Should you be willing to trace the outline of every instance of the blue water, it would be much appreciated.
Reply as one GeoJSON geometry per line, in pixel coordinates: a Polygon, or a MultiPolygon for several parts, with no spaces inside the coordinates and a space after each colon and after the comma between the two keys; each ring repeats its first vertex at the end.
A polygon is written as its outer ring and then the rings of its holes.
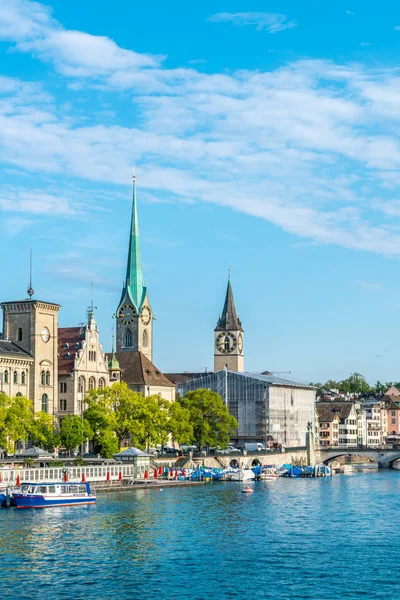
{"type": "Polygon", "coordinates": [[[13,509],[0,511],[0,598],[27,599],[91,599],[104,598],[161,600],[256,599],[400,599],[399,568],[400,529],[398,516],[400,504],[400,472],[380,471],[372,474],[333,477],[322,480],[284,480],[253,483],[254,494],[241,494],[244,485],[239,483],[217,483],[199,487],[130,491],[98,496],[97,506],[19,511],[13,509]]]}

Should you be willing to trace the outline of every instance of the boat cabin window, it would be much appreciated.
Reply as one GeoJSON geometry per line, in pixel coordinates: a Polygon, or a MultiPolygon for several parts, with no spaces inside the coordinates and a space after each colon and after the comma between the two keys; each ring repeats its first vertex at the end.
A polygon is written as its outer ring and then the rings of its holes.
{"type": "Polygon", "coordinates": [[[46,494],[48,491],[48,487],[46,486],[39,486],[39,492],[43,494],[46,494]]]}
{"type": "Polygon", "coordinates": [[[56,489],[54,485],[53,486],[49,486],[48,489],[49,493],[55,493],[56,489]]]}

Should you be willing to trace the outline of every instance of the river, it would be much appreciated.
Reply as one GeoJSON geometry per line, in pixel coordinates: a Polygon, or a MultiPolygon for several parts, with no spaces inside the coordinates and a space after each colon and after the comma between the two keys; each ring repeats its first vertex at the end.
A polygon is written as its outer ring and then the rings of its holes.
{"type": "Polygon", "coordinates": [[[145,490],[99,494],[96,506],[19,511],[14,509],[0,510],[0,598],[37,600],[117,598],[123,600],[283,599],[400,599],[399,568],[400,529],[398,519],[400,500],[400,471],[381,470],[373,473],[337,476],[325,479],[303,479],[254,482],[254,494],[241,494],[244,485],[239,483],[215,483],[197,487],[145,490]]]}

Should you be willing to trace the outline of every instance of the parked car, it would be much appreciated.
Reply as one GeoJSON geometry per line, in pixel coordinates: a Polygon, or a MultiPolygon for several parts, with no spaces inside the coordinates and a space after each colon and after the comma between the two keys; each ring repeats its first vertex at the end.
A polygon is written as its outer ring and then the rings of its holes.
{"type": "Polygon", "coordinates": [[[179,451],[175,448],[170,446],[165,446],[163,449],[163,453],[170,454],[174,454],[178,452],[179,451]]]}
{"type": "Polygon", "coordinates": [[[187,445],[183,445],[182,447],[181,445],[181,450],[186,454],[190,452],[197,452],[198,450],[197,446],[191,445],[185,446],[187,445]]]}
{"type": "Polygon", "coordinates": [[[241,451],[241,450],[232,445],[228,445],[226,449],[218,449],[216,452],[216,454],[222,454],[224,455],[232,453],[240,453],[241,451]]]}

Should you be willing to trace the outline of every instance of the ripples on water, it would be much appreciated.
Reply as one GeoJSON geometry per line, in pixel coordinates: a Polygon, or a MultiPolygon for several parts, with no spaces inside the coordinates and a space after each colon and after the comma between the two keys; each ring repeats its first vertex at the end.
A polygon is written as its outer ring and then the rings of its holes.
{"type": "Polygon", "coordinates": [[[220,483],[184,489],[144,490],[99,495],[97,506],[25,511],[0,510],[0,598],[27,599],[90,599],[104,598],[161,600],[256,599],[400,599],[398,572],[400,473],[391,471],[380,471],[373,474],[334,477],[323,480],[281,480],[253,483],[254,494],[241,494],[241,483],[220,483]]]}

